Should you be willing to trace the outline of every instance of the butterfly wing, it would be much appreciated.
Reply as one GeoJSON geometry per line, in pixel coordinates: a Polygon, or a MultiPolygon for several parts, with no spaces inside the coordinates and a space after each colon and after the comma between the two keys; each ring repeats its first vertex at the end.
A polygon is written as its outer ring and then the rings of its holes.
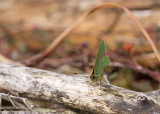
{"type": "MultiPolygon", "coordinates": [[[[99,70],[100,62],[103,58],[105,55],[105,45],[104,40],[102,40],[100,45],[99,50],[97,55],[96,60],[94,67],[94,72],[95,76],[99,75],[99,71],[97,70],[99,70]]],[[[102,64],[102,63],[101,62],[101,64],[102,64]]]]}
{"type": "Polygon", "coordinates": [[[109,57],[108,56],[104,56],[102,60],[100,61],[97,72],[98,75],[103,75],[104,73],[104,67],[108,65],[110,61],[109,62],[109,57]]]}

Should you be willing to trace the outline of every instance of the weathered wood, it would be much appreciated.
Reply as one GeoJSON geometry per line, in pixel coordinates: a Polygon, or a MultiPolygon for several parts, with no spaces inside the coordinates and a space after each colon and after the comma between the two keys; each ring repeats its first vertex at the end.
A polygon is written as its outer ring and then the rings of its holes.
{"type": "Polygon", "coordinates": [[[46,114],[44,113],[51,114],[55,113],[58,114],[77,114],[75,112],[65,109],[53,109],[55,110],[47,109],[40,108],[35,111],[0,111],[0,114],[46,114]]]}
{"type": "Polygon", "coordinates": [[[151,97],[144,94],[145,93],[136,92],[128,90],[116,86],[104,84],[103,83],[101,88],[98,86],[95,87],[91,85],[89,87],[89,82],[88,75],[82,75],[68,76],[63,74],[59,74],[52,72],[33,68],[18,66],[10,65],[1,63],[0,66],[0,87],[10,92],[11,94],[32,99],[40,100],[45,101],[53,101],[59,103],[61,103],[67,106],[77,109],[94,113],[121,113],[125,114],[136,113],[160,113],[160,103],[156,100],[151,97]]]}

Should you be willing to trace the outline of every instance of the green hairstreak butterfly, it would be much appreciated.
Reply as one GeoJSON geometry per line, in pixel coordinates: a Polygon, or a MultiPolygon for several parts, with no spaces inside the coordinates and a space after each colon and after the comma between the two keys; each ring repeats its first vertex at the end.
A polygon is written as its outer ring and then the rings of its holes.
{"type": "Polygon", "coordinates": [[[105,45],[106,47],[104,40],[102,40],[100,45],[98,53],[96,59],[92,72],[90,76],[89,77],[92,82],[103,82],[104,80],[104,67],[108,65],[110,61],[109,62],[109,57],[105,55],[105,48],[106,50],[105,45]]]}

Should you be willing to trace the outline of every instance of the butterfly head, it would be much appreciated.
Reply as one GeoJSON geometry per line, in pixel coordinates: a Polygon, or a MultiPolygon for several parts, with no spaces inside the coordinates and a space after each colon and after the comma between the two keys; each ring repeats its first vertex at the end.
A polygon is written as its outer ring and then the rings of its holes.
{"type": "Polygon", "coordinates": [[[94,82],[96,80],[96,76],[94,74],[94,67],[90,76],[89,75],[90,80],[94,82]]]}
{"type": "Polygon", "coordinates": [[[89,75],[91,76],[89,77],[92,83],[93,82],[103,82],[104,80],[104,76],[102,75],[98,75],[96,76],[92,74],[93,75],[89,75]]]}
{"type": "Polygon", "coordinates": [[[90,76],[91,81],[93,81],[97,78],[93,75],[90,76]]]}

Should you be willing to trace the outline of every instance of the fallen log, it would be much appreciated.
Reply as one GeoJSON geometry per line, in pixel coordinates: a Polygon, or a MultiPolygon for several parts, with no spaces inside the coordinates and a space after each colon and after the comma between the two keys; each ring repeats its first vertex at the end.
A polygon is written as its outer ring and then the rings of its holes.
{"type": "MultiPolygon", "coordinates": [[[[58,74],[53,72],[27,67],[0,63],[0,88],[9,92],[10,94],[31,99],[39,100],[44,101],[50,101],[62,104],[72,108],[93,113],[121,113],[125,114],[136,113],[160,113],[160,106],[159,99],[153,99],[158,97],[154,97],[154,92],[146,93],[148,94],[133,91],[118,87],[113,85],[101,84],[101,87],[97,86],[94,87],[93,85],[89,83],[88,75],[77,75],[69,76],[62,74],[58,74]]],[[[160,92],[156,92],[156,96],[159,96],[160,92]]]]}

